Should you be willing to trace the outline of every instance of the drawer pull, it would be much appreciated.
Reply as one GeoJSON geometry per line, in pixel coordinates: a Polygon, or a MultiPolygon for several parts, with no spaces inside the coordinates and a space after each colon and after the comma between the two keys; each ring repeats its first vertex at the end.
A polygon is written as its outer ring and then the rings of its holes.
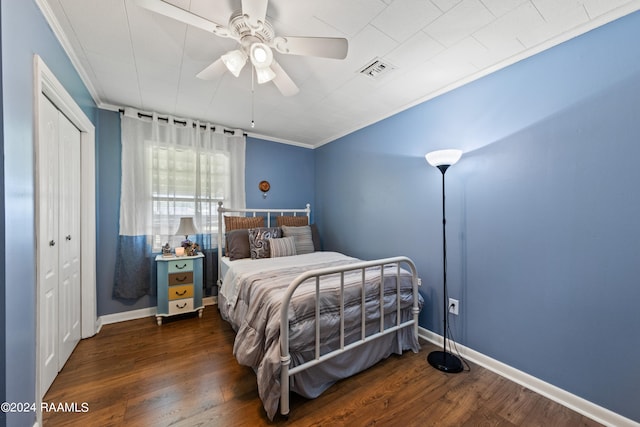
{"type": "Polygon", "coordinates": [[[186,263],[184,264],[181,266],[180,266],[176,264],[175,263],[175,268],[179,269],[183,269],[187,267],[187,264],[186,263]]]}
{"type": "Polygon", "coordinates": [[[184,309],[187,305],[187,304],[185,301],[182,305],[178,304],[176,304],[176,308],[180,309],[184,309]]]}
{"type": "Polygon", "coordinates": [[[187,294],[188,291],[186,289],[181,292],[177,291],[175,291],[175,294],[178,296],[182,296],[186,294],[187,294]]]}
{"type": "Polygon", "coordinates": [[[175,280],[179,282],[183,282],[188,279],[186,278],[189,276],[184,276],[180,277],[176,277],[175,280]]]}

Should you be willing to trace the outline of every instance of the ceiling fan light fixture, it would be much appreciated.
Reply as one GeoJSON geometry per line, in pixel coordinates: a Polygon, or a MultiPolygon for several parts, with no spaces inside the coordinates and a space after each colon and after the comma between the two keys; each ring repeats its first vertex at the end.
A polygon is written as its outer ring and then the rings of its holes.
{"type": "MultiPolygon", "coordinates": [[[[242,0],[240,9],[232,13],[226,26],[217,23],[194,13],[187,9],[174,5],[168,0],[131,0],[142,8],[177,21],[212,33],[220,37],[229,38],[239,43],[240,47],[223,55],[197,74],[198,79],[212,80],[220,76],[227,68],[237,79],[249,58],[252,66],[255,70],[260,84],[271,80],[283,96],[293,96],[300,90],[274,58],[272,49],[284,54],[339,59],[345,59],[348,52],[348,39],[333,37],[277,37],[272,26],[268,21],[266,16],[269,0],[242,0]]],[[[252,91],[254,81],[252,78],[252,91]]]]}
{"type": "Polygon", "coordinates": [[[257,68],[256,66],[255,71],[256,69],[256,75],[258,84],[261,84],[266,83],[274,79],[276,76],[275,72],[269,67],[257,68]]]}
{"type": "Polygon", "coordinates": [[[270,48],[266,44],[262,43],[253,43],[250,48],[250,55],[251,61],[256,68],[269,68],[273,60],[273,54],[270,48]]]}
{"type": "Polygon", "coordinates": [[[248,58],[245,52],[241,50],[233,50],[221,56],[221,58],[225,65],[232,74],[236,77],[238,77],[248,58]]]}

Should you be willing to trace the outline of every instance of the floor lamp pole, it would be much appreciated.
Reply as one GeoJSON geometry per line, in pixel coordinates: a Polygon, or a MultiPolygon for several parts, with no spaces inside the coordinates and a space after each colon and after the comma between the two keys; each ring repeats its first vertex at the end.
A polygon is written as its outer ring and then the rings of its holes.
{"type": "Polygon", "coordinates": [[[442,230],[443,252],[443,302],[444,324],[444,333],[443,352],[447,354],[447,334],[448,312],[447,301],[448,297],[447,284],[447,256],[446,252],[447,248],[446,241],[446,225],[445,202],[445,173],[449,165],[442,165],[438,167],[442,174],[442,230]]]}
{"type": "Polygon", "coordinates": [[[445,202],[445,173],[451,164],[437,164],[436,167],[442,172],[442,224],[443,246],[443,311],[444,323],[443,339],[443,351],[434,351],[429,354],[427,359],[430,365],[439,370],[450,373],[457,373],[463,370],[462,362],[458,357],[451,353],[447,352],[448,314],[447,300],[448,296],[447,287],[447,282],[446,227],[445,202]]]}

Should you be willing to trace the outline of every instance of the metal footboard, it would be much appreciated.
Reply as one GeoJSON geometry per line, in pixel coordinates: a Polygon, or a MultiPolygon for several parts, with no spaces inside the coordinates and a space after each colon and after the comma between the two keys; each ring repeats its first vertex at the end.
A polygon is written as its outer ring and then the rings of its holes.
{"type": "Polygon", "coordinates": [[[284,297],[281,309],[280,336],[281,368],[281,387],[280,410],[282,415],[288,415],[289,411],[290,377],[295,374],[310,368],[336,356],[376,339],[404,328],[413,327],[413,334],[417,340],[418,334],[419,298],[418,293],[419,282],[415,265],[411,259],[402,256],[370,261],[366,261],[340,266],[311,270],[301,274],[289,285],[284,297]],[[289,351],[289,306],[292,297],[297,288],[305,281],[315,277],[315,358],[300,365],[290,368],[291,357],[289,351]],[[340,273],[340,288],[339,301],[340,325],[339,348],[321,355],[320,348],[320,282],[321,277],[340,273]],[[345,345],[344,282],[345,272],[357,271],[362,270],[361,284],[362,288],[360,305],[361,317],[361,337],[356,341],[345,345]],[[380,267],[380,320],[379,331],[366,336],[365,283],[365,270],[372,267],[380,267]],[[396,318],[395,325],[385,328],[384,301],[384,267],[395,264],[397,268],[395,275],[396,279],[396,318]],[[413,296],[412,319],[401,323],[400,272],[403,265],[407,267],[412,276],[412,290],[413,296]]]}

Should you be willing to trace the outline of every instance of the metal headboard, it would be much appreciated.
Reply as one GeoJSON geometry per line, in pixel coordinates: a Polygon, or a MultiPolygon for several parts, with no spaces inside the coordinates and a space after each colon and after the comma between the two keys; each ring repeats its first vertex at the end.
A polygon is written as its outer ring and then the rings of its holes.
{"type": "Polygon", "coordinates": [[[283,216],[288,215],[293,216],[297,216],[304,213],[308,219],[308,223],[311,224],[311,205],[307,203],[305,208],[301,209],[257,208],[227,208],[223,206],[223,202],[219,200],[218,205],[218,280],[217,284],[221,285],[221,268],[223,253],[223,243],[225,239],[223,237],[225,233],[223,216],[226,213],[240,214],[240,216],[265,216],[268,228],[271,226],[271,222],[272,216],[283,216]]]}

